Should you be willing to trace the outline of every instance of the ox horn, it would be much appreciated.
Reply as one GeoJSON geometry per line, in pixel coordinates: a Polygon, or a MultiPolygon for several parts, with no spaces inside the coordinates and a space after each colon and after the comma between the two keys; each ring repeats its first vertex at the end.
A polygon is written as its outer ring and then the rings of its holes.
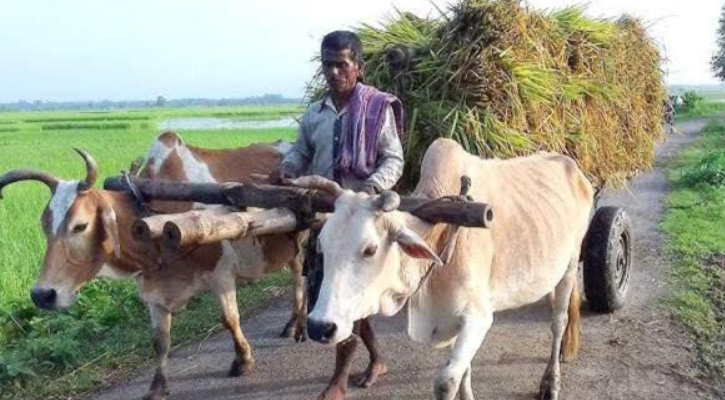
{"type": "Polygon", "coordinates": [[[54,193],[59,181],[58,179],[44,172],[35,171],[24,169],[16,169],[8,172],[0,177],[0,199],[3,198],[2,190],[7,186],[18,181],[29,180],[34,180],[39,181],[47,185],[50,191],[54,193]]]}
{"type": "Polygon", "coordinates": [[[314,189],[321,190],[330,194],[337,198],[342,194],[343,190],[340,185],[333,181],[318,175],[311,176],[306,176],[294,179],[290,179],[289,182],[292,186],[309,189],[314,189]]]}
{"type": "Polygon", "coordinates": [[[97,164],[93,158],[87,152],[83,150],[78,148],[73,149],[82,157],[85,162],[87,172],[85,180],[79,184],[78,189],[80,191],[86,191],[92,188],[96,181],[98,173],[98,169],[97,164]]]}
{"type": "Polygon", "coordinates": [[[378,210],[386,212],[390,212],[396,210],[400,205],[401,200],[399,195],[395,192],[389,190],[385,190],[378,196],[373,201],[373,207],[378,210]]]}

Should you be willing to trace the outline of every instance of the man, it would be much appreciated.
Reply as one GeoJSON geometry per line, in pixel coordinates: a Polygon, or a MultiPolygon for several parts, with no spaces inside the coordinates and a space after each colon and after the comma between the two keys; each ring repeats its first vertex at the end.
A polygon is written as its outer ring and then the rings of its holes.
{"type": "MultiPolygon", "coordinates": [[[[322,100],[312,103],[301,119],[297,141],[276,172],[272,174],[272,180],[278,182],[302,175],[319,175],[338,182],[343,188],[375,194],[393,187],[402,175],[404,159],[399,135],[402,131],[403,113],[401,102],[394,96],[362,83],[364,70],[362,46],[358,36],[351,32],[337,31],[324,36],[321,47],[322,72],[326,78],[328,93],[322,100]]],[[[335,374],[326,390],[320,395],[319,399],[337,400],[345,398],[350,369],[358,338],[354,336],[337,346],[335,374]]],[[[356,322],[355,334],[360,336],[370,354],[370,363],[365,373],[357,382],[359,386],[368,387],[387,370],[378,353],[370,323],[367,319],[356,322]]],[[[308,278],[308,309],[313,310],[322,280],[322,256],[316,253],[316,241],[318,232],[313,232],[308,244],[305,263],[305,274],[308,278]]],[[[315,339],[313,331],[309,334],[315,339]]]]}
{"type": "Polygon", "coordinates": [[[675,108],[672,101],[672,97],[665,97],[663,107],[664,121],[667,125],[667,129],[671,131],[674,129],[674,118],[675,108]]]}

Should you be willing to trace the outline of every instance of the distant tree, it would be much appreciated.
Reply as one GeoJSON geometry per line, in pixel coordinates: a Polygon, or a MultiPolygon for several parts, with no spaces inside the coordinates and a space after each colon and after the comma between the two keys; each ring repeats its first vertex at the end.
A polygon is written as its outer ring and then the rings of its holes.
{"type": "Polygon", "coordinates": [[[725,82],[725,4],[722,9],[721,14],[719,21],[718,35],[716,52],[712,58],[711,63],[711,67],[716,77],[725,82]]]}
{"type": "Polygon", "coordinates": [[[166,105],[167,101],[165,97],[160,95],[159,95],[156,100],[156,106],[159,107],[163,107],[166,105]]]}

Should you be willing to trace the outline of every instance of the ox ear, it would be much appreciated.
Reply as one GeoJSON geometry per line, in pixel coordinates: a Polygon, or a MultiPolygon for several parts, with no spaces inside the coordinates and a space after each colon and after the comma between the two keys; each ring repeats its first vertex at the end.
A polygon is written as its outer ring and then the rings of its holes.
{"type": "Polygon", "coordinates": [[[414,258],[423,259],[427,259],[438,265],[443,265],[443,263],[439,257],[418,234],[406,227],[402,227],[397,230],[394,236],[394,239],[405,253],[414,258]]]}
{"type": "Polygon", "coordinates": [[[101,215],[101,219],[105,233],[105,238],[103,242],[103,247],[107,254],[113,252],[116,258],[120,258],[120,240],[118,227],[116,218],[116,214],[113,208],[102,198],[100,203],[101,215]]]}

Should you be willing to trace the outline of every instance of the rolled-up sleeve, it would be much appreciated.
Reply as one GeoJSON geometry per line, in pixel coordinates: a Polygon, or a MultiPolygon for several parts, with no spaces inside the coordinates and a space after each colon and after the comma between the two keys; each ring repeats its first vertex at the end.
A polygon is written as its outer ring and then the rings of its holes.
{"type": "Polygon", "coordinates": [[[376,169],[366,182],[372,184],[379,190],[387,190],[392,188],[398,181],[402,175],[404,166],[404,156],[401,141],[396,127],[394,114],[392,108],[388,105],[386,113],[385,119],[378,143],[376,169]]]}
{"type": "Polygon", "coordinates": [[[298,177],[308,171],[313,154],[309,129],[309,122],[308,113],[302,116],[298,130],[298,136],[296,141],[292,148],[285,156],[280,167],[294,177],[298,177]]]}

